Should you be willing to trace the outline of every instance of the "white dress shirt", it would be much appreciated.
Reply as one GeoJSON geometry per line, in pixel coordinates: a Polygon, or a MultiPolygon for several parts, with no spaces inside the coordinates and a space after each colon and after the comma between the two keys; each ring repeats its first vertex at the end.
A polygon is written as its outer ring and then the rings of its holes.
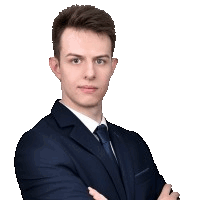
{"type": "MultiPolygon", "coordinates": [[[[65,106],[79,118],[82,123],[86,126],[99,142],[99,139],[97,135],[95,134],[94,133],[94,132],[97,127],[98,126],[102,124],[106,125],[106,126],[108,130],[108,127],[105,119],[102,115],[102,119],[100,124],[94,120],[83,114],[71,108],[66,105],[65,105],[61,102],[59,103],[61,103],[65,106]]],[[[111,142],[110,140],[110,144],[113,152],[116,159],[117,160],[113,147],[111,142]]]]}

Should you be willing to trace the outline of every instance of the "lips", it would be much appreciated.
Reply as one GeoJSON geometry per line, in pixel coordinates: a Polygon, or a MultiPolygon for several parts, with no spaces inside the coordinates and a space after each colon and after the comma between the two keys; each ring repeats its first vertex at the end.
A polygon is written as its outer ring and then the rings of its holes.
{"type": "Polygon", "coordinates": [[[86,85],[84,86],[80,86],[80,88],[89,89],[97,89],[97,87],[93,86],[86,85]]]}
{"type": "Polygon", "coordinates": [[[90,94],[94,93],[98,88],[94,86],[88,85],[83,85],[85,86],[81,86],[79,87],[81,91],[85,93],[90,94]]]}

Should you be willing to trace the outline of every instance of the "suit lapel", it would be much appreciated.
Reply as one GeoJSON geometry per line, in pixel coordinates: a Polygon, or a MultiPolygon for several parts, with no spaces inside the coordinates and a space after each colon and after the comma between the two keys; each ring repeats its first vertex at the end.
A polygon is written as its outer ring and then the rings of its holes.
{"type": "Polygon", "coordinates": [[[126,192],[126,194],[121,180],[119,174],[114,171],[113,168],[112,163],[103,147],[85,125],[68,109],[57,100],[54,105],[52,109],[52,113],[56,120],[58,124],[61,128],[73,125],[73,128],[70,134],[70,137],[77,142],[84,148],[86,149],[100,160],[104,166],[113,181],[113,185],[114,184],[121,200],[133,200],[134,181],[133,166],[131,158],[127,148],[121,136],[114,127],[113,125],[107,122],[108,124],[109,131],[111,135],[111,141],[121,169],[124,184],[126,192]],[[127,198],[125,197],[127,192],[127,198]]]}
{"type": "Polygon", "coordinates": [[[84,125],[80,126],[75,126],[70,135],[71,135],[71,139],[72,138],[82,146],[95,156],[98,157],[104,167],[105,167],[113,182],[119,195],[120,199],[125,200],[126,200],[126,195],[124,189],[123,184],[119,175],[119,173],[114,170],[113,169],[113,164],[111,160],[109,158],[106,152],[103,147],[92,134],[84,125]]]}
{"type": "Polygon", "coordinates": [[[128,149],[127,148],[125,143],[122,137],[122,133],[119,133],[119,129],[117,128],[116,130],[115,126],[108,122],[107,122],[110,132],[111,140],[115,153],[117,157],[122,174],[122,177],[127,196],[127,200],[134,200],[134,187],[135,189],[134,182],[134,177],[133,160],[128,149]]]}

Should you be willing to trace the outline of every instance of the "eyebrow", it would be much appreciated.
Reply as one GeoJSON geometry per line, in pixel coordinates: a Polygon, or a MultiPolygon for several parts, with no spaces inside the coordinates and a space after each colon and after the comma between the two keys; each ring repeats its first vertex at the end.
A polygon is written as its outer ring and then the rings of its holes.
{"type": "MultiPolygon", "coordinates": [[[[72,56],[78,57],[79,58],[83,58],[84,56],[78,54],[70,53],[66,55],[65,56],[65,57],[72,56]]],[[[94,57],[96,58],[101,58],[104,57],[109,58],[111,57],[107,54],[102,55],[96,56],[94,57]]]]}

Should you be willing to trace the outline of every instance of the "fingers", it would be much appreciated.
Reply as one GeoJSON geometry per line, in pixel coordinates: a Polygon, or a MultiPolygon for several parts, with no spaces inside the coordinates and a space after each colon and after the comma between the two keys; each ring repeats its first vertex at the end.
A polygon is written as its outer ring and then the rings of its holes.
{"type": "Polygon", "coordinates": [[[181,195],[177,192],[175,192],[171,193],[170,197],[171,196],[175,199],[176,199],[181,195]]]}
{"type": "Polygon", "coordinates": [[[170,194],[171,189],[172,185],[170,184],[165,184],[162,190],[161,194],[165,196],[170,194]]]}
{"type": "Polygon", "coordinates": [[[93,196],[94,197],[95,195],[95,197],[99,196],[99,193],[94,189],[90,187],[88,187],[89,191],[89,194],[93,196]]]}
{"type": "Polygon", "coordinates": [[[99,193],[94,189],[90,187],[88,187],[89,191],[89,193],[92,197],[93,195],[93,199],[98,200],[107,200],[107,198],[106,198],[102,195],[99,193]]]}
{"type": "Polygon", "coordinates": [[[170,184],[165,184],[159,197],[158,200],[166,200],[171,199],[169,200],[174,200],[179,199],[177,198],[181,195],[177,192],[172,192],[172,188],[171,190],[172,185],[170,184]]]}

